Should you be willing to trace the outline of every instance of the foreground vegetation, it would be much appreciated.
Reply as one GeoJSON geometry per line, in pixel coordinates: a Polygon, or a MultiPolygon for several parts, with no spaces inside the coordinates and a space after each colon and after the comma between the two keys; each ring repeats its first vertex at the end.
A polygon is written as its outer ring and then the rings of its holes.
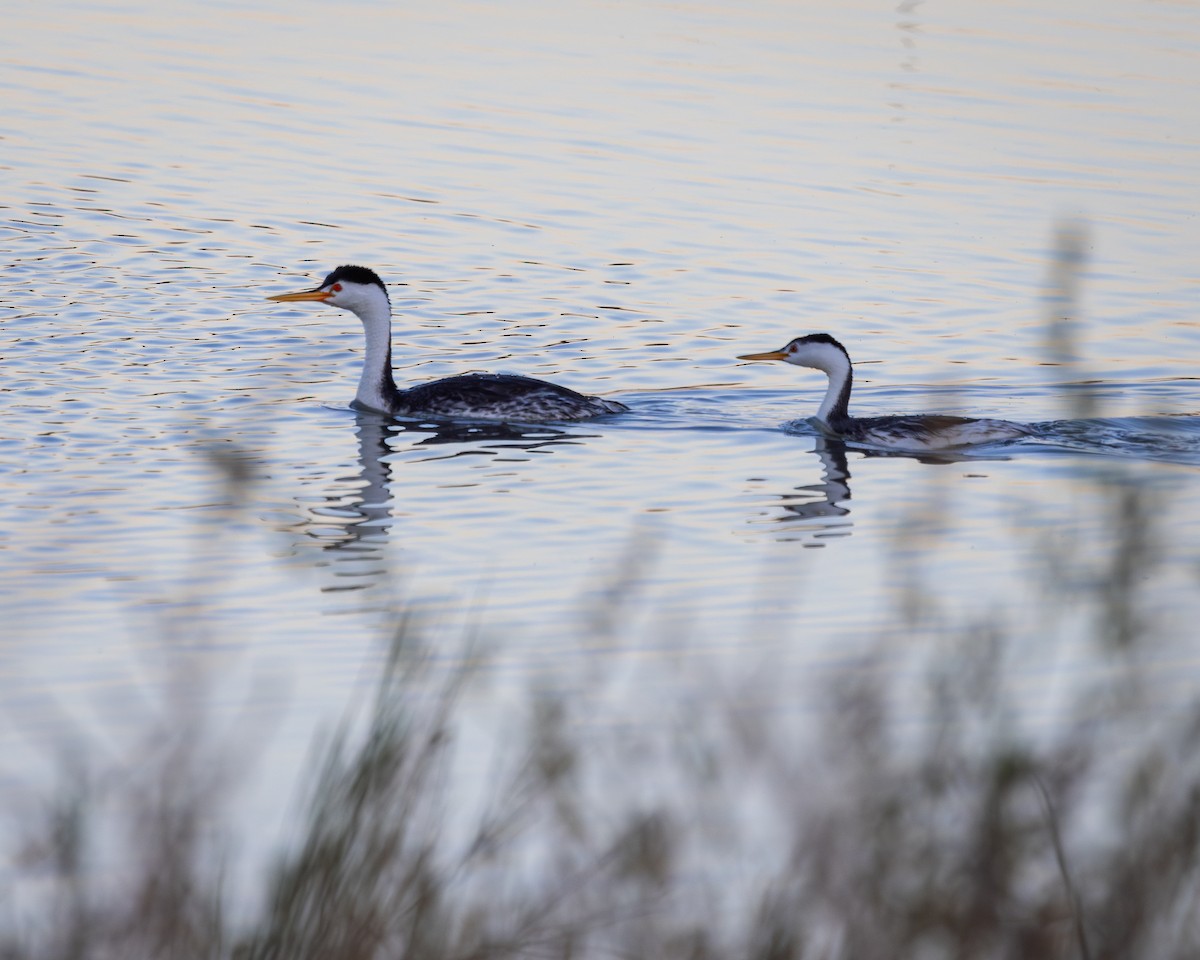
{"type": "MultiPolygon", "coordinates": [[[[761,708],[726,678],[703,685],[651,730],[596,720],[591,675],[566,694],[531,689],[511,728],[466,748],[472,713],[473,658],[433,657],[414,622],[398,615],[372,703],[319,748],[302,792],[307,802],[294,835],[268,872],[234,883],[236,854],[221,812],[234,775],[193,715],[160,729],[133,776],[73,760],[53,806],[28,827],[9,877],[22,902],[0,914],[0,956],[8,958],[325,958],[331,960],[639,957],[728,960],[971,958],[1161,960],[1199,956],[1200,701],[1162,704],[1148,672],[1171,638],[1157,587],[1178,574],[1158,525],[1170,511],[1136,472],[1100,467],[1080,485],[1100,508],[1083,525],[1058,517],[1029,548],[1036,561],[1019,618],[990,610],[952,621],[910,569],[894,622],[879,639],[878,662],[867,656],[803,713],[761,708]],[[1028,723],[1018,682],[1025,651],[1079,641],[1095,669],[1065,691],[1049,719],[1028,723]]],[[[747,685],[761,690],[769,663],[747,685]]]]}
{"type": "Polygon", "coordinates": [[[29,827],[14,883],[38,887],[9,917],[0,954],[6,957],[387,958],[599,957],[722,958],[1166,958],[1200,956],[1198,843],[1200,839],[1200,702],[1159,710],[1145,676],[1161,641],[1151,598],[1167,565],[1159,560],[1155,518],[1165,513],[1135,476],[1104,472],[1090,482],[1108,508],[1100,542],[1056,535],[1039,546],[1049,584],[1037,617],[1045,636],[1014,636],[994,614],[951,630],[915,581],[883,648],[902,646],[925,660],[920,698],[895,666],[848,670],[817,710],[798,716],[760,710],[725,682],[682,706],[657,730],[598,725],[585,712],[594,697],[530,691],[518,740],[500,734],[467,790],[454,762],[471,710],[472,661],[431,658],[412,622],[399,621],[370,709],[322,747],[311,770],[304,823],[250,896],[231,904],[231,849],[220,814],[229,774],[197,725],[162,730],[136,777],[115,776],[79,763],[46,819],[29,827]],[[1026,724],[1013,694],[1014,658],[1030,641],[1049,644],[1071,628],[1091,638],[1095,677],[1074,690],[1050,723],[1026,724]]]}

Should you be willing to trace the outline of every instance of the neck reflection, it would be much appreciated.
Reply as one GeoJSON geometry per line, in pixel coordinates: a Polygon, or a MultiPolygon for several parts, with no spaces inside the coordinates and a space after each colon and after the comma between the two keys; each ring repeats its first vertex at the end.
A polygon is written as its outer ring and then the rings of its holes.
{"type": "Polygon", "coordinates": [[[357,473],[339,477],[327,484],[321,503],[310,509],[305,533],[320,543],[329,556],[327,563],[335,582],[321,588],[326,592],[361,590],[390,578],[388,543],[394,522],[393,465],[403,460],[407,467],[459,457],[502,456],[511,460],[517,452],[544,454],[563,444],[578,444],[596,435],[547,426],[481,422],[402,421],[372,411],[356,411],[358,450],[357,473]]]}

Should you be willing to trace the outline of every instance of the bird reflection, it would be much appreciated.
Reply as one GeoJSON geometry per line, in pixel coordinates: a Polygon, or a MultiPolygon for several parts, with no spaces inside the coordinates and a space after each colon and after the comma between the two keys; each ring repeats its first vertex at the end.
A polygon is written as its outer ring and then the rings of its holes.
{"type": "Polygon", "coordinates": [[[526,425],[496,422],[459,422],[405,421],[368,411],[357,412],[358,473],[337,478],[328,485],[320,504],[311,509],[306,534],[322,543],[323,549],[330,553],[337,585],[323,588],[327,591],[363,590],[382,578],[387,571],[385,549],[393,521],[392,471],[397,454],[402,453],[408,440],[408,450],[446,445],[454,448],[440,456],[420,458],[427,460],[478,454],[497,455],[515,451],[542,452],[556,445],[578,443],[595,435],[539,425],[526,425]]]}
{"type": "Polygon", "coordinates": [[[337,478],[324,495],[324,503],[312,509],[307,534],[322,542],[324,549],[335,554],[337,585],[323,588],[327,591],[363,589],[379,578],[385,570],[383,550],[391,522],[391,463],[385,458],[389,451],[387,440],[392,422],[390,418],[370,412],[359,412],[356,417],[359,452],[357,474],[337,478]]]}
{"type": "Polygon", "coordinates": [[[775,532],[787,534],[787,539],[811,539],[815,545],[828,538],[850,536],[853,521],[847,519],[851,509],[843,504],[851,498],[850,480],[845,443],[834,439],[818,438],[813,451],[822,464],[822,479],[816,483],[801,485],[779,496],[776,505],[783,513],[769,517],[772,522],[791,525],[788,530],[775,532]]]}
{"type": "Polygon", "coordinates": [[[773,533],[785,539],[805,540],[809,546],[821,546],[824,539],[850,536],[853,524],[849,517],[851,510],[845,504],[852,498],[847,453],[852,450],[861,459],[907,459],[930,465],[947,465],[984,460],[1007,459],[1007,457],[981,456],[965,451],[939,451],[923,453],[884,451],[862,448],[835,438],[815,437],[813,452],[820,461],[822,469],[820,481],[794,487],[786,493],[777,495],[772,505],[783,512],[770,514],[769,523],[790,525],[786,531],[773,527],[773,533]]]}
{"type": "Polygon", "coordinates": [[[485,422],[387,421],[395,434],[430,434],[415,441],[414,446],[427,446],[455,443],[506,441],[506,447],[527,450],[536,450],[546,446],[577,441],[594,435],[574,433],[561,429],[543,426],[514,424],[501,422],[485,422]]]}

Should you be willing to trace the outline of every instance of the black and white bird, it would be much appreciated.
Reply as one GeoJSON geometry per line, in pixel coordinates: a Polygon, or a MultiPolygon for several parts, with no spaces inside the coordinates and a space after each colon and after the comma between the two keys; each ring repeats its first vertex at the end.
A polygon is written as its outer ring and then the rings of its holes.
{"type": "Polygon", "coordinates": [[[1000,419],[978,419],[947,415],[898,415],[861,418],[851,417],[848,410],[853,378],[852,363],[844,346],[829,334],[819,333],[796,338],[779,350],[739,356],[739,359],[756,361],[777,360],[822,371],[829,377],[826,394],[812,422],[826,435],[854,443],[904,451],[942,450],[1008,441],[1031,435],[1032,429],[1025,425],[1000,419]]]}
{"type": "Polygon", "coordinates": [[[482,373],[464,374],[400,389],[394,382],[391,360],[391,305],[385,286],[376,273],[362,266],[344,265],[334,269],[315,289],[273,296],[267,299],[278,302],[315,301],[351,311],[362,321],[365,337],[365,354],[360,380],[353,406],[394,416],[533,422],[548,422],[581,420],[625,411],[629,408],[617,401],[588,396],[549,382],[517,375],[482,373]]]}

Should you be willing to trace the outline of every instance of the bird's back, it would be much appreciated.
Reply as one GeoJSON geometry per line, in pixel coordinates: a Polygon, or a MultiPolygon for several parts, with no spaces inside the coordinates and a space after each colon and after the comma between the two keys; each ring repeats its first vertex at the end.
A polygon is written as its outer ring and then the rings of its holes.
{"type": "Polygon", "coordinates": [[[395,415],[526,421],[563,421],[584,419],[627,410],[626,406],[618,402],[585,395],[549,382],[517,375],[476,373],[455,376],[401,390],[395,415]]]}
{"type": "Polygon", "coordinates": [[[917,414],[859,418],[848,418],[844,421],[830,424],[832,433],[844,440],[894,449],[925,450],[937,450],[1011,441],[1031,434],[1030,428],[1022,424],[1003,420],[970,418],[946,415],[923,415],[917,414]]]}

